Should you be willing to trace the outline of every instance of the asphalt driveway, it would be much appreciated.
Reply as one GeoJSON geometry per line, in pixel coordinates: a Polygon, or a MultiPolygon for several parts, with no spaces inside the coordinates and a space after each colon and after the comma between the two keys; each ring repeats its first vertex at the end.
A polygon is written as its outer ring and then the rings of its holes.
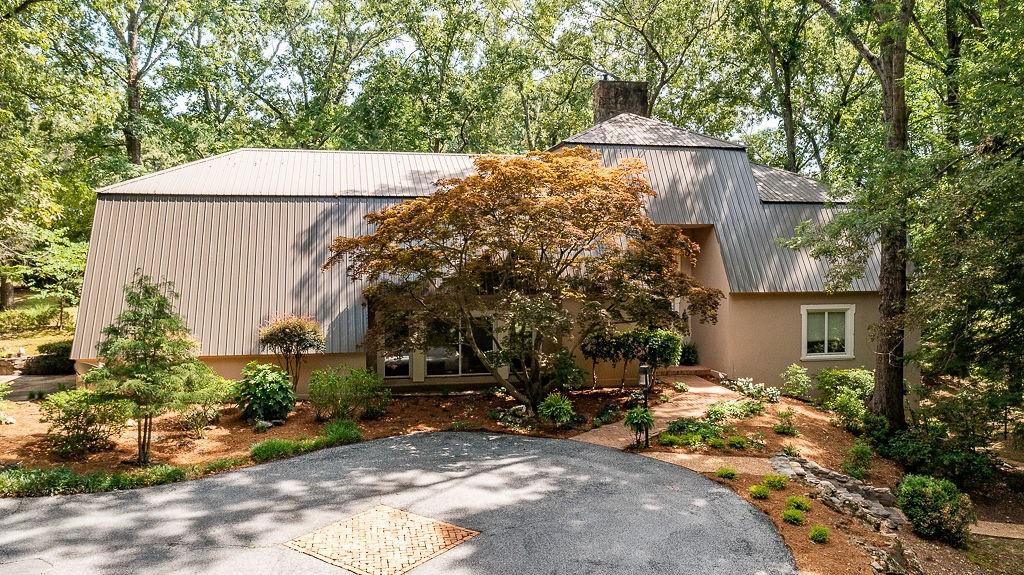
{"type": "Polygon", "coordinates": [[[0,499],[0,573],[230,573],[234,575],[265,573],[348,573],[343,570],[283,546],[284,541],[381,504],[477,530],[482,534],[411,571],[414,575],[643,573],[648,574],[757,574],[796,573],[792,557],[768,519],[734,493],[689,470],[647,458],[579,442],[474,433],[431,433],[369,441],[190,482],[126,492],[33,499],[0,499]]]}

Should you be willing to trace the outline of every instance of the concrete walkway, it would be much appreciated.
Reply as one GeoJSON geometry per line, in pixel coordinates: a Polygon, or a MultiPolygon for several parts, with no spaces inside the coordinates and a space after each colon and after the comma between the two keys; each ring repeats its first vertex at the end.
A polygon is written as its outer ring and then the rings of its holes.
{"type": "Polygon", "coordinates": [[[28,399],[29,392],[42,392],[48,394],[64,389],[73,389],[76,385],[76,375],[70,375],[57,376],[51,375],[39,376],[17,375],[0,376],[0,383],[7,382],[12,385],[12,391],[5,399],[11,401],[23,401],[28,399]]]}
{"type": "Polygon", "coordinates": [[[1024,525],[1018,524],[980,521],[976,524],[971,526],[971,533],[976,535],[1012,539],[1024,540],[1024,525]]]}
{"type": "Polygon", "coordinates": [[[289,541],[382,504],[481,533],[410,571],[410,575],[446,574],[451,575],[547,573],[565,575],[638,573],[651,574],[796,574],[794,559],[769,519],[732,491],[688,470],[624,452],[571,441],[476,433],[423,433],[353,444],[193,481],[133,491],[33,499],[0,499],[0,573],[11,575],[26,573],[109,573],[342,574],[348,572],[283,545],[289,541]]]}

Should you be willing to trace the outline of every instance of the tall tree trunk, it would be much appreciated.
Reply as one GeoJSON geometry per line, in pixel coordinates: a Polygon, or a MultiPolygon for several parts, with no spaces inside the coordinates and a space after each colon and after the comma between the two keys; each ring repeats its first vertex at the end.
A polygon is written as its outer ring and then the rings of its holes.
{"type": "Polygon", "coordinates": [[[126,32],[127,48],[125,55],[126,61],[126,116],[123,130],[126,153],[130,161],[137,165],[142,165],[142,138],[139,130],[141,119],[141,79],[138,54],[138,36],[140,23],[139,12],[133,12],[129,18],[126,32]]]}
{"type": "MultiPolygon", "coordinates": [[[[880,232],[881,255],[879,281],[880,300],[879,309],[880,322],[877,339],[875,386],[867,407],[873,414],[885,417],[891,429],[903,429],[906,425],[903,400],[905,393],[904,377],[905,313],[907,294],[907,214],[909,199],[905,190],[896,182],[890,181],[888,195],[892,203],[891,216],[884,222],[880,232]]],[[[883,100],[883,118],[887,134],[885,146],[893,161],[900,163],[904,162],[908,144],[909,109],[907,105],[905,88],[906,40],[907,27],[913,8],[913,0],[904,0],[901,14],[888,17],[878,23],[889,30],[881,37],[878,64],[875,68],[882,86],[883,100]]],[[[883,14],[886,7],[877,7],[876,14],[883,14]]],[[[894,175],[903,170],[893,170],[894,175]]]]}
{"type": "Polygon", "coordinates": [[[792,100],[792,82],[789,62],[783,62],[783,91],[781,101],[782,106],[783,124],[785,134],[786,146],[786,170],[796,173],[797,169],[796,130],[796,125],[793,101],[792,100]]]}
{"type": "Polygon", "coordinates": [[[13,308],[14,303],[14,286],[12,281],[5,275],[0,275],[0,311],[13,308]]]}
{"type": "Polygon", "coordinates": [[[959,4],[958,0],[945,0],[945,31],[947,50],[944,65],[943,73],[946,84],[945,104],[947,117],[945,124],[945,135],[947,142],[953,146],[958,146],[960,142],[959,108],[960,100],[960,88],[958,79],[959,65],[963,36],[958,25],[958,14],[959,4]]]}

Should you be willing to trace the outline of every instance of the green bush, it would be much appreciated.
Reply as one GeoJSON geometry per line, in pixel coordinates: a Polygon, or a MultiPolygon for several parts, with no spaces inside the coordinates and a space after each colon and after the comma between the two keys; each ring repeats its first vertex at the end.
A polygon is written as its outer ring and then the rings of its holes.
{"type": "Polygon", "coordinates": [[[679,359],[679,364],[685,366],[693,366],[699,364],[699,356],[697,346],[693,341],[682,344],[681,349],[681,353],[679,359]]]}
{"type": "Polygon", "coordinates": [[[24,308],[0,311],[0,337],[8,337],[38,329],[47,327],[54,323],[59,314],[59,309],[55,306],[43,304],[24,308]]]}
{"type": "Polygon", "coordinates": [[[205,428],[219,420],[222,406],[231,401],[234,391],[234,382],[212,374],[208,377],[193,378],[191,386],[178,394],[172,405],[172,409],[179,414],[179,420],[182,428],[198,437],[202,436],[205,428]]]}
{"type": "Polygon", "coordinates": [[[959,546],[966,543],[969,533],[970,524],[975,521],[973,506],[969,497],[959,491],[953,483],[947,480],[912,474],[904,477],[897,489],[897,499],[901,509],[911,524],[914,532],[926,538],[940,540],[959,546]]]}
{"type": "Polygon", "coordinates": [[[747,439],[742,436],[729,436],[726,441],[728,447],[738,450],[742,450],[746,449],[748,445],[747,439]]]}
{"type": "Polygon", "coordinates": [[[770,489],[764,485],[760,484],[756,484],[758,485],[753,485],[749,488],[749,492],[752,498],[762,500],[768,499],[770,495],[770,489]]]}
{"type": "Polygon", "coordinates": [[[79,458],[90,452],[112,448],[116,437],[123,431],[130,416],[132,407],[129,402],[118,400],[105,400],[94,393],[83,388],[50,394],[41,405],[42,416],[41,421],[49,423],[47,438],[54,453],[63,458],[79,458]]]}
{"type": "Polygon", "coordinates": [[[259,343],[262,348],[270,349],[284,360],[285,370],[290,377],[293,387],[297,387],[302,362],[305,354],[313,352],[320,352],[324,350],[326,341],[323,330],[319,322],[313,317],[294,315],[285,315],[271,320],[259,329],[259,343]]]}
{"type": "Polygon", "coordinates": [[[781,390],[774,387],[766,386],[762,383],[754,383],[751,378],[738,378],[732,382],[731,387],[740,393],[752,399],[773,403],[777,403],[781,398],[781,390]]]}
{"type": "Polygon", "coordinates": [[[362,432],[357,423],[354,421],[346,419],[334,421],[326,425],[321,433],[318,445],[325,447],[343,445],[357,442],[362,439],[362,432]]]}
{"type": "Polygon", "coordinates": [[[571,401],[560,393],[554,392],[548,395],[541,403],[538,407],[538,415],[543,419],[551,423],[559,426],[564,425],[572,421],[575,416],[571,401]]]}
{"type": "Polygon", "coordinates": [[[708,447],[716,449],[724,449],[726,446],[725,440],[720,437],[710,437],[705,440],[708,447]]]}
{"type": "Polygon", "coordinates": [[[781,516],[783,521],[786,523],[799,526],[804,524],[805,520],[805,513],[799,509],[788,508],[783,510],[781,516]]]}
{"type": "Polygon", "coordinates": [[[776,491],[785,489],[789,479],[786,476],[778,474],[768,474],[763,477],[762,484],[771,489],[776,491]]]}
{"type": "Polygon", "coordinates": [[[794,419],[795,413],[793,409],[785,409],[778,412],[777,416],[778,422],[774,425],[773,430],[778,434],[788,436],[797,436],[799,433],[795,426],[793,419],[794,419]]]}
{"type": "Polygon", "coordinates": [[[833,413],[833,424],[843,428],[853,433],[859,433],[862,429],[864,418],[867,412],[865,401],[860,396],[858,391],[850,388],[841,388],[836,395],[822,405],[825,409],[833,413]]]}
{"type": "Polygon", "coordinates": [[[705,411],[705,419],[715,422],[725,421],[731,419],[745,419],[761,415],[765,409],[765,405],[762,401],[753,399],[744,399],[740,400],[730,400],[711,404],[705,411]]]}
{"type": "Polygon", "coordinates": [[[816,383],[815,387],[818,392],[818,402],[822,405],[826,405],[844,390],[848,390],[863,402],[867,400],[874,388],[874,375],[872,371],[863,368],[851,369],[841,369],[825,368],[818,371],[815,376],[816,383]]]}
{"type": "Polygon", "coordinates": [[[811,509],[811,502],[808,498],[801,496],[791,496],[786,499],[785,506],[788,509],[795,509],[804,512],[809,512],[811,509]]]}
{"type": "Polygon", "coordinates": [[[781,390],[784,395],[797,398],[805,398],[810,394],[812,387],[812,381],[806,369],[798,364],[795,363],[788,366],[784,372],[780,375],[783,383],[781,390]]]}
{"type": "Polygon", "coordinates": [[[557,388],[567,390],[573,390],[581,388],[585,382],[586,375],[577,365],[571,353],[567,350],[563,348],[556,353],[552,364],[552,379],[557,388]]]}
{"type": "Polygon", "coordinates": [[[322,421],[345,415],[347,415],[348,407],[345,403],[346,397],[344,381],[340,372],[333,368],[315,370],[310,373],[308,392],[308,401],[314,409],[316,420],[322,421]]]}
{"type": "Polygon", "coordinates": [[[830,534],[829,528],[823,525],[813,525],[809,531],[809,539],[816,544],[824,544],[828,542],[830,534]]]}
{"type": "Polygon", "coordinates": [[[720,467],[716,472],[716,476],[723,479],[731,480],[737,477],[737,472],[735,469],[728,467],[720,467]]]}
{"type": "Polygon", "coordinates": [[[627,411],[624,420],[624,425],[634,433],[635,437],[635,443],[639,446],[644,436],[654,426],[654,420],[652,412],[648,409],[642,406],[635,406],[627,411]]]}
{"type": "Polygon", "coordinates": [[[234,391],[235,401],[247,420],[262,420],[269,421],[286,419],[295,404],[295,394],[287,373],[283,370],[271,364],[259,363],[254,361],[247,364],[243,370],[241,379],[236,383],[234,391]]]}
{"type": "Polygon", "coordinates": [[[688,392],[689,388],[685,382],[677,381],[672,384],[673,389],[677,392],[682,393],[688,392]]]}
{"type": "Polygon", "coordinates": [[[994,458],[990,453],[976,449],[950,434],[944,424],[937,422],[918,422],[888,438],[885,434],[886,427],[870,416],[866,420],[870,430],[869,434],[872,438],[880,455],[898,461],[914,473],[947,478],[962,486],[985,482],[993,476],[996,468],[994,458]]]}
{"type": "Polygon", "coordinates": [[[38,355],[28,358],[21,371],[23,375],[66,375],[75,373],[74,362],[70,357],[72,340],[63,340],[38,345],[38,355]]]}
{"type": "Polygon", "coordinates": [[[704,419],[700,419],[688,417],[683,417],[671,422],[668,426],[668,432],[676,435],[693,434],[698,434],[705,442],[715,439],[721,438],[725,430],[724,426],[717,422],[704,419]]]}
{"type": "Polygon", "coordinates": [[[870,445],[865,441],[858,439],[854,444],[847,452],[842,464],[842,468],[845,473],[857,479],[864,479],[872,461],[872,451],[870,445]]]}
{"type": "Polygon", "coordinates": [[[664,432],[658,435],[658,444],[664,446],[679,447],[686,444],[686,439],[682,436],[672,434],[668,432],[664,432]]]}

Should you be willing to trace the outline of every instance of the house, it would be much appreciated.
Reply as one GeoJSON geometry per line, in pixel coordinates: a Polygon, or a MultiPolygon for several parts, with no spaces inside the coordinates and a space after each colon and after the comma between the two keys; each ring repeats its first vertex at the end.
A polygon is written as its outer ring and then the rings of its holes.
{"type": "MultiPolygon", "coordinates": [[[[309,314],[321,321],[327,336],[327,353],[312,356],[309,365],[376,365],[397,386],[484,384],[491,380],[470,357],[458,354],[459,344],[400,357],[370,358],[361,343],[368,321],[362,283],[348,278],[342,265],[321,273],[333,237],[367,233],[366,213],[431,192],[436,179],[462,176],[473,170],[471,155],[461,154],[240,149],[99,189],[83,293],[72,356],[83,368],[94,362],[101,330],[123,309],[122,287],[136,270],[173,281],[181,295],[179,309],[201,346],[201,358],[226,377],[237,377],[246,362],[261,358],[257,328],[271,317],[285,313],[309,314]]],[[[595,86],[595,119],[607,118],[586,131],[565,139],[559,146],[583,145],[598,151],[608,165],[628,157],[642,158],[657,196],[649,201],[649,214],[656,223],[681,226],[702,247],[702,258],[693,272],[701,282],[724,291],[717,325],[693,322],[691,332],[704,366],[734,376],[776,384],[784,367],[796,361],[813,372],[820,367],[873,367],[875,354],[868,327],[878,321],[878,257],[870,258],[864,276],[843,293],[825,293],[826,263],[777,244],[803,220],[825,221],[834,214],[822,185],[802,176],[752,163],[743,145],[694,133],[647,117],[643,84],[602,81],[595,86]]],[[[618,376],[602,372],[605,382],[618,381],[618,376]]]]}

